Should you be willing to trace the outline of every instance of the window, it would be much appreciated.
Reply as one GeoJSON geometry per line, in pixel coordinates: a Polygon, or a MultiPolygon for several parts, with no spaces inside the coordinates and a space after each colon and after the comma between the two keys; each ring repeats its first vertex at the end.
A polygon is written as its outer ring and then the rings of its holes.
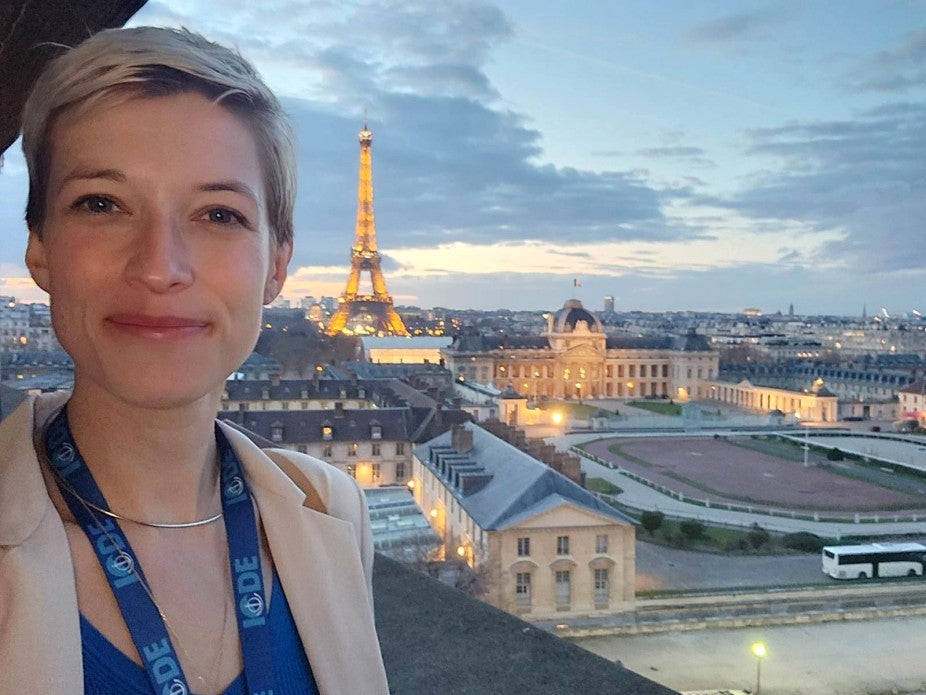
{"type": "Polygon", "coordinates": [[[404,455],[405,453],[405,446],[404,442],[397,442],[395,446],[395,451],[396,455],[404,455]]]}
{"type": "Polygon", "coordinates": [[[284,411],[289,409],[289,403],[288,401],[285,401],[281,402],[281,409],[284,410],[284,411]]]}
{"type": "Polygon", "coordinates": [[[329,459],[332,455],[332,445],[330,444],[324,444],[322,450],[322,456],[325,457],[329,457],[329,459]]]}
{"type": "Polygon", "coordinates": [[[382,438],[382,428],[380,424],[375,424],[371,426],[371,438],[374,440],[378,440],[382,438]]]}
{"type": "Polygon", "coordinates": [[[640,368],[640,377],[646,377],[647,375],[647,365],[641,365],[640,368]]]}
{"type": "Polygon", "coordinates": [[[271,440],[274,442],[283,442],[283,425],[271,425],[271,440]]]}
{"type": "Polygon", "coordinates": [[[596,553],[602,554],[606,554],[608,551],[608,536],[605,534],[597,534],[596,537],[596,553]]]}
{"type": "Polygon", "coordinates": [[[530,606],[531,602],[531,574],[526,572],[520,572],[516,574],[516,585],[515,589],[517,605],[524,606],[530,606]]]}
{"type": "Polygon", "coordinates": [[[397,481],[402,481],[406,477],[405,470],[405,462],[397,462],[395,466],[395,476],[397,481]]]}
{"type": "Polygon", "coordinates": [[[372,482],[376,482],[380,481],[381,475],[381,464],[377,462],[372,464],[372,482]]]}
{"type": "Polygon", "coordinates": [[[375,456],[380,456],[381,454],[381,445],[378,443],[373,443],[372,446],[372,455],[375,456]]]}
{"type": "Polygon", "coordinates": [[[609,601],[610,588],[609,587],[609,569],[594,569],[594,601],[596,605],[607,604],[609,601]]]}
{"type": "Polygon", "coordinates": [[[348,456],[355,457],[357,456],[358,446],[359,445],[355,442],[348,444],[348,456]]]}
{"type": "Polygon", "coordinates": [[[558,536],[556,541],[557,551],[558,555],[569,555],[569,536],[558,536]]]}
{"type": "Polygon", "coordinates": [[[352,478],[356,478],[356,465],[350,463],[347,467],[347,472],[352,478]]]}
{"type": "Polygon", "coordinates": [[[628,368],[628,376],[631,378],[635,377],[636,373],[636,366],[634,365],[629,365],[628,368]]]}
{"type": "Polygon", "coordinates": [[[522,557],[530,556],[530,537],[519,537],[517,540],[517,556],[522,557]]]}
{"type": "Polygon", "coordinates": [[[322,436],[323,440],[331,440],[333,436],[333,428],[328,425],[322,425],[322,436]]]}
{"type": "Polygon", "coordinates": [[[569,607],[571,595],[570,584],[570,571],[555,571],[555,600],[557,607],[569,607]]]}

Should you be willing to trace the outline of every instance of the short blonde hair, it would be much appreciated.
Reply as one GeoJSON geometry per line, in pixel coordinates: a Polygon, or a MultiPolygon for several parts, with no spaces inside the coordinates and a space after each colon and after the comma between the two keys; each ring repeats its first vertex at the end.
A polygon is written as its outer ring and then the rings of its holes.
{"type": "Polygon", "coordinates": [[[296,180],[295,148],[291,125],[278,100],[251,65],[237,52],[184,29],[141,27],[102,31],[50,61],[37,80],[23,110],[22,145],[29,172],[29,194],[25,219],[30,231],[41,235],[45,214],[50,157],[49,134],[55,119],[66,113],[69,118],[78,118],[104,100],[166,96],[186,92],[197,92],[220,104],[243,120],[253,132],[260,153],[268,205],[268,218],[274,238],[280,243],[292,241],[296,180]]]}

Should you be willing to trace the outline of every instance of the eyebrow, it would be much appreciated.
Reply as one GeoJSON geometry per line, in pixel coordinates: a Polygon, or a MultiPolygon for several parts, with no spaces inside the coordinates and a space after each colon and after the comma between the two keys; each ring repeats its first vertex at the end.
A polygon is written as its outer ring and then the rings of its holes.
{"type": "Polygon", "coordinates": [[[198,190],[205,192],[222,191],[227,191],[241,194],[252,199],[255,203],[259,204],[259,197],[252,188],[240,181],[234,180],[227,180],[223,181],[213,182],[203,184],[198,186],[198,190]]]}
{"type": "MultiPolygon", "coordinates": [[[[92,180],[99,179],[108,180],[120,183],[124,183],[127,179],[124,173],[115,169],[92,169],[79,167],[70,172],[62,181],[59,187],[59,191],[72,181],[81,180],[92,180]]],[[[196,188],[204,192],[227,191],[241,194],[252,199],[255,203],[259,203],[259,197],[252,188],[240,181],[234,180],[226,180],[201,184],[196,188]]]]}
{"type": "Polygon", "coordinates": [[[84,180],[103,179],[121,183],[126,181],[126,177],[124,173],[118,170],[112,169],[91,169],[78,167],[63,178],[58,189],[59,192],[69,183],[76,180],[84,180]]]}

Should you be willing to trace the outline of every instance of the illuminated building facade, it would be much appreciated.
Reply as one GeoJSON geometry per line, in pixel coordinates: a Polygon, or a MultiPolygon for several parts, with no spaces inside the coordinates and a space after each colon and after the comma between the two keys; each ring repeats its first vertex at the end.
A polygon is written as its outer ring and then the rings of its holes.
{"type": "Polygon", "coordinates": [[[326,331],[329,336],[344,333],[356,335],[390,335],[407,336],[408,332],[401,318],[395,310],[392,297],[388,293],[381,269],[381,260],[378,252],[374,220],[371,147],[372,135],[365,123],[363,130],[359,133],[360,147],[360,162],[357,218],[354,244],[351,251],[351,268],[346,287],[339,300],[339,306],[329,321],[326,331]],[[361,273],[368,273],[372,287],[372,293],[360,293],[361,273]]]}
{"type": "Polygon", "coordinates": [[[443,557],[463,560],[481,577],[486,592],[482,598],[505,611],[535,618],[551,617],[565,613],[585,614],[627,607],[634,598],[635,566],[635,534],[634,521],[536,459],[476,425],[469,422],[414,448],[411,488],[417,502],[441,540],[443,557]]]}
{"type": "Polygon", "coordinates": [[[607,336],[600,320],[577,300],[570,298],[560,310],[548,317],[546,331],[540,336],[519,336],[503,337],[466,334],[458,336],[450,347],[442,351],[446,366],[456,379],[492,385],[501,390],[510,384],[522,395],[532,400],[547,398],[630,398],[663,397],[683,401],[705,397],[704,381],[717,377],[719,358],[704,337],[691,331],[685,336],[607,336]]]}

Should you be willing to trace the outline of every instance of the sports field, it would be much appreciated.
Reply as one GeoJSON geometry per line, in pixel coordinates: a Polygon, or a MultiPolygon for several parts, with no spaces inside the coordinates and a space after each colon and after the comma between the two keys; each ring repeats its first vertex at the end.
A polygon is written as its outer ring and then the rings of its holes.
{"type": "Polygon", "coordinates": [[[618,438],[598,440],[584,445],[588,452],[666,488],[696,499],[709,499],[713,504],[726,502],[769,508],[820,511],[896,512],[926,510],[926,479],[909,478],[877,470],[870,472],[862,469],[862,464],[840,463],[804,466],[802,462],[740,446],[736,439],[688,438],[618,438]],[[876,482],[879,474],[882,478],[893,475],[889,485],[876,482]]]}

